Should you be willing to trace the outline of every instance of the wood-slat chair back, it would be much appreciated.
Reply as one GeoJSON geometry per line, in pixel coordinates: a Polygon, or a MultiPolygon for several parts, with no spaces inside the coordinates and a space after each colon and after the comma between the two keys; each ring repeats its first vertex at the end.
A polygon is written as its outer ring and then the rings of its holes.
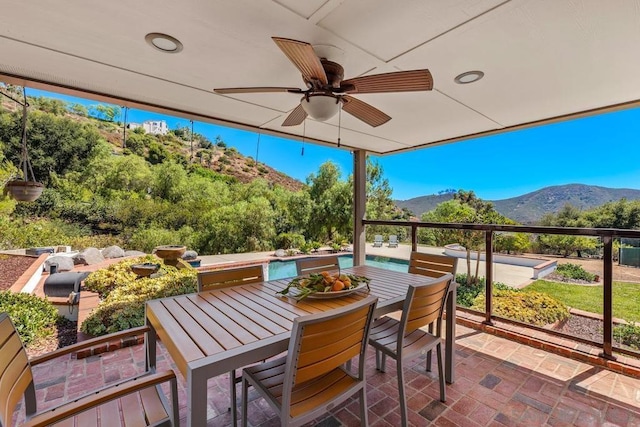
{"type": "Polygon", "coordinates": [[[197,272],[198,292],[204,291],[235,286],[257,283],[264,281],[263,269],[262,265],[255,265],[246,267],[226,269],[206,271],[197,272]]]}
{"type": "Polygon", "coordinates": [[[23,396],[26,396],[28,414],[35,412],[35,389],[33,383],[33,378],[27,355],[20,338],[8,315],[0,312],[0,426],[10,426],[14,409],[23,396]]]}
{"type": "MultiPolygon", "coordinates": [[[[330,372],[340,368],[354,357],[358,357],[358,373],[357,378],[364,388],[365,374],[365,358],[367,345],[373,314],[378,298],[370,296],[361,301],[327,312],[295,318],[288,352],[283,384],[282,404],[283,418],[289,418],[289,408],[294,398],[294,388],[303,383],[313,383],[313,379],[321,378],[330,372]]],[[[325,387],[326,385],[315,384],[319,387],[325,387]]]]}
{"type": "Polygon", "coordinates": [[[453,274],[455,277],[458,258],[444,255],[431,254],[416,252],[415,251],[411,253],[409,268],[409,273],[425,275],[425,276],[437,278],[447,274],[453,274]]]}
{"type": "Polygon", "coordinates": [[[338,256],[322,256],[324,257],[319,257],[300,259],[296,260],[297,275],[299,276],[327,271],[339,270],[339,260],[338,256]]]}
{"type": "MultiPolygon", "coordinates": [[[[404,331],[403,336],[407,336],[417,329],[437,322],[436,329],[436,336],[441,337],[441,325],[446,299],[453,282],[453,274],[444,274],[438,281],[416,286],[410,286],[400,322],[400,328],[404,331]]],[[[403,340],[397,340],[401,344],[403,340]]]]}
{"type": "Polygon", "coordinates": [[[83,426],[98,425],[98,420],[102,420],[103,426],[108,421],[113,425],[121,425],[121,421],[128,425],[178,426],[177,380],[173,371],[159,373],[147,372],[134,378],[125,379],[106,387],[88,393],[84,396],[37,413],[35,387],[31,367],[62,356],[109,342],[120,340],[147,333],[148,327],[135,328],[83,341],[34,358],[29,360],[20,338],[7,313],[0,313],[0,427],[12,427],[13,416],[17,403],[24,397],[26,419],[29,425],[83,426]],[[168,383],[172,399],[167,399],[159,386],[168,383]]]}

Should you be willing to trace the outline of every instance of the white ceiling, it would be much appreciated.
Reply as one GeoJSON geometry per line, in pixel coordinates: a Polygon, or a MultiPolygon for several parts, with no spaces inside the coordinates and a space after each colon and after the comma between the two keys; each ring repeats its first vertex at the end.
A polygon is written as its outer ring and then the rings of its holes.
{"type": "MultiPolygon", "coordinates": [[[[393,117],[391,121],[375,129],[346,114],[342,114],[341,142],[346,146],[381,154],[399,151],[599,108],[640,100],[640,0],[295,0],[140,0],[124,2],[73,0],[3,0],[0,15],[0,80],[15,82],[15,77],[26,78],[29,86],[43,87],[40,82],[114,97],[134,103],[163,107],[213,121],[296,137],[302,135],[303,125],[284,128],[279,126],[299,101],[299,94],[261,93],[223,96],[213,93],[213,87],[262,86],[305,87],[298,71],[271,40],[272,35],[317,44],[335,46],[331,59],[343,64],[346,78],[383,72],[428,68],[434,76],[433,92],[355,95],[393,117]],[[183,52],[168,55],[153,49],[144,41],[149,32],[169,33],[184,44],[183,52]],[[453,77],[468,70],[483,70],[485,78],[473,84],[457,85],[453,77]]],[[[338,116],[324,123],[307,119],[306,136],[335,145],[338,134],[338,116]]]]}

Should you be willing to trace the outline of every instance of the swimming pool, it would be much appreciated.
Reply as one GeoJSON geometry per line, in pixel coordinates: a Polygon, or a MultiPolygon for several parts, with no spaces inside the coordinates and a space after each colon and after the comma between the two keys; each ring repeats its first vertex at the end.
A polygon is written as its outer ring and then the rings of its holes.
{"type": "MultiPolygon", "coordinates": [[[[408,272],[408,261],[399,259],[370,255],[366,255],[365,265],[373,266],[395,271],[408,272]]],[[[271,280],[297,276],[295,260],[281,261],[277,260],[269,262],[268,273],[268,279],[271,280]]],[[[339,255],[339,263],[341,268],[353,267],[353,255],[339,255]]]]}

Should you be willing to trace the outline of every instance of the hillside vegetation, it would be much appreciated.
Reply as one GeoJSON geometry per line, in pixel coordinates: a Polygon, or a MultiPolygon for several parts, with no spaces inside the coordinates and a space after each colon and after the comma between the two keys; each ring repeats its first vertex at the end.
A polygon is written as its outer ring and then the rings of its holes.
{"type": "MultiPolygon", "coordinates": [[[[332,243],[339,246],[352,239],[352,186],[350,177],[344,178],[334,163],[326,162],[303,183],[242,155],[219,137],[213,142],[199,134],[191,135],[188,128],[175,129],[164,135],[147,135],[143,129],[127,130],[123,149],[123,126],[114,120],[117,115],[111,106],[100,105],[90,108],[42,97],[29,99],[28,142],[35,178],[47,185],[37,202],[17,204],[5,195],[0,198],[0,249],[70,243],[75,249],[116,243],[127,248],[149,252],[156,246],[166,244],[182,244],[203,254],[257,251],[332,243]],[[194,143],[194,159],[190,159],[191,139],[194,143]]],[[[20,150],[21,116],[17,106],[4,98],[0,104],[0,181],[4,182],[19,173],[17,167],[20,150]]],[[[373,217],[386,219],[403,218],[390,199],[391,191],[380,165],[368,162],[367,212],[373,217]]],[[[382,232],[371,227],[369,233],[382,232]]]]}

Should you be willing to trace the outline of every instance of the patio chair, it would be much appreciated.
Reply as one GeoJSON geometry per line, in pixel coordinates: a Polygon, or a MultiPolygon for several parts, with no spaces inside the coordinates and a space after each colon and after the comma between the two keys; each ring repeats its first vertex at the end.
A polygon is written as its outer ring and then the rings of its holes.
{"type": "Polygon", "coordinates": [[[43,426],[61,422],[55,425],[98,425],[98,419],[102,419],[103,425],[108,419],[114,425],[119,425],[121,413],[129,425],[179,426],[179,421],[176,377],[174,372],[152,373],[148,372],[133,378],[110,385],[71,401],[38,413],[34,380],[31,367],[58,357],[112,341],[144,334],[149,330],[146,326],[100,337],[62,348],[50,353],[29,360],[15,327],[6,313],[0,313],[0,367],[0,426],[10,427],[16,405],[24,397],[26,420],[25,426],[43,426]],[[171,398],[168,402],[160,386],[169,382],[171,398]]]}
{"type": "Polygon", "coordinates": [[[430,277],[437,278],[447,274],[455,275],[457,267],[458,258],[445,255],[431,254],[417,252],[413,251],[410,256],[409,273],[420,274],[430,277]]]}
{"type": "MultiPolygon", "coordinates": [[[[198,287],[198,292],[206,291],[263,282],[264,280],[262,264],[244,267],[206,271],[199,271],[197,275],[198,287]]],[[[237,416],[236,405],[237,399],[236,384],[241,382],[242,378],[236,375],[236,370],[229,371],[230,401],[231,421],[233,426],[237,426],[237,416]]]]}
{"type": "Polygon", "coordinates": [[[229,287],[262,282],[264,281],[263,270],[262,265],[254,265],[252,266],[206,271],[199,271],[197,275],[198,287],[198,292],[229,287]]]}
{"type": "Polygon", "coordinates": [[[339,270],[339,260],[338,256],[322,256],[324,257],[319,257],[300,259],[296,260],[297,275],[300,276],[324,271],[339,270]]]}
{"type": "Polygon", "coordinates": [[[400,320],[385,316],[376,320],[373,324],[370,336],[369,343],[376,349],[376,368],[384,373],[387,355],[396,360],[400,408],[403,427],[408,425],[408,417],[404,381],[403,360],[435,348],[437,353],[440,390],[440,401],[445,402],[446,398],[442,348],[442,320],[446,298],[453,283],[453,278],[452,274],[446,274],[436,281],[417,285],[411,285],[408,290],[400,320]],[[435,335],[426,331],[422,327],[435,323],[435,335]]]}
{"type": "MultiPolygon", "coordinates": [[[[452,274],[455,280],[458,258],[445,255],[421,253],[413,251],[410,256],[409,273],[418,274],[430,277],[437,278],[441,277],[446,274],[452,274]]],[[[426,362],[427,371],[431,371],[432,352],[428,350],[426,362]]],[[[433,323],[429,327],[429,332],[433,334],[433,323]]]]}
{"type": "Polygon", "coordinates": [[[369,296],[359,301],[337,309],[301,317],[295,318],[288,350],[286,356],[261,365],[256,365],[243,370],[242,426],[247,427],[248,386],[253,385],[266,401],[280,416],[282,426],[297,426],[302,425],[318,417],[355,394],[359,394],[360,404],[360,421],[362,426],[368,426],[366,397],[365,364],[366,345],[373,313],[378,298],[369,296]],[[357,355],[359,359],[358,372],[354,374],[343,368],[344,363],[357,355]]]}
{"type": "Polygon", "coordinates": [[[383,236],[381,235],[375,235],[374,238],[373,247],[382,247],[383,243],[383,236]]]}
{"type": "Polygon", "coordinates": [[[389,235],[388,247],[391,248],[391,247],[396,248],[398,247],[398,239],[397,235],[389,235]]]}

